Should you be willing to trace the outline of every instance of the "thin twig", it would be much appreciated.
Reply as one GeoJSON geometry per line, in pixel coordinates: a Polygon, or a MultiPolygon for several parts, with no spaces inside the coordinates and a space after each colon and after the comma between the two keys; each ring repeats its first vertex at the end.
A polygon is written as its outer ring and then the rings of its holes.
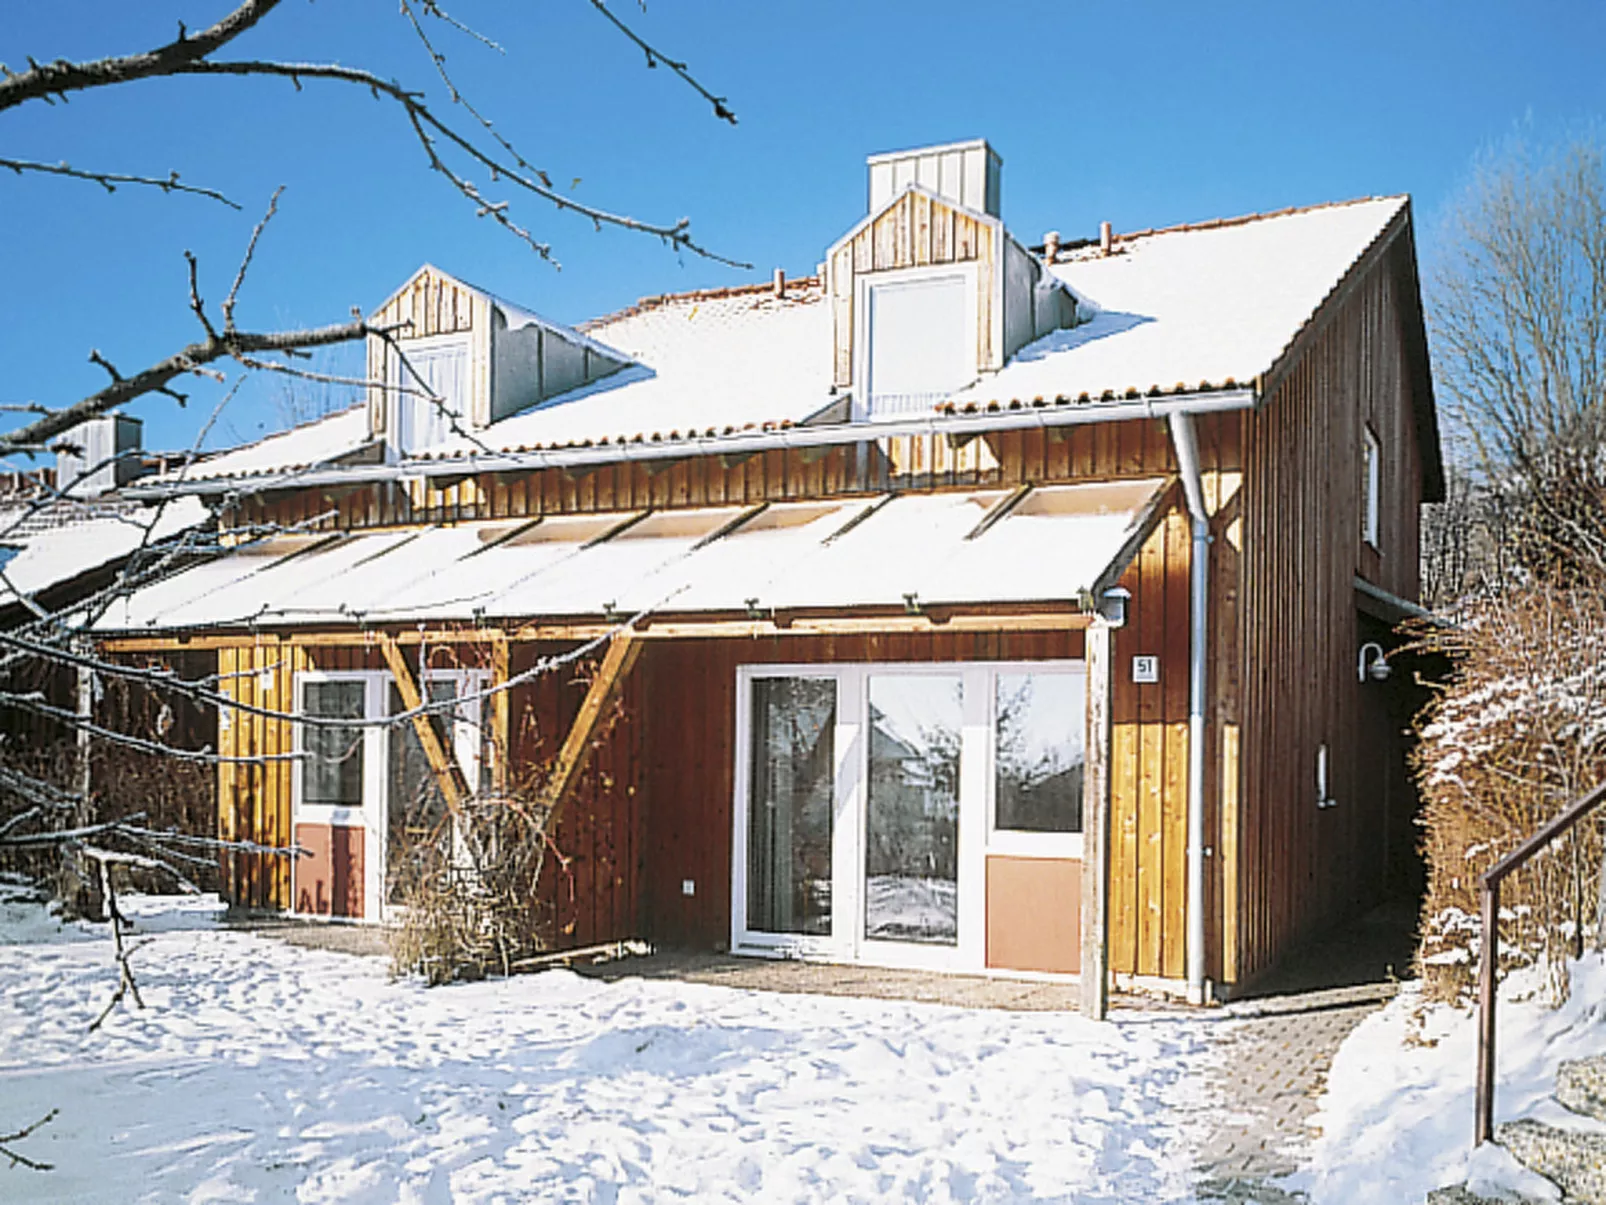
{"type": "Polygon", "coordinates": [[[134,175],[77,169],[64,162],[54,164],[0,157],[0,169],[9,169],[19,175],[29,172],[49,174],[98,183],[109,193],[115,193],[117,184],[154,187],[169,193],[175,192],[196,195],[215,200],[238,211],[241,206],[217,190],[181,183],[177,170],[164,177],[134,175]]]}

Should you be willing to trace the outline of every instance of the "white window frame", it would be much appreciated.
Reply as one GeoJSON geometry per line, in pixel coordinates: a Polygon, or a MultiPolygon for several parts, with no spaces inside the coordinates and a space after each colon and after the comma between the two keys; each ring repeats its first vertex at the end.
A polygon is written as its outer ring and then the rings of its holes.
{"type": "Polygon", "coordinates": [[[417,338],[397,340],[389,360],[390,371],[387,375],[387,415],[390,446],[401,456],[415,451],[404,441],[414,433],[410,429],[404,430],[404,416],[409,408],[427,401],[418,391],[421,387],[417,379],[401,362],[404,355],[410,360],[415,353],[429,354],[447,350],[460,350],[464,361],[464,395],[460,400],[459,422],[467,429],[470,425],[471,394],[474,375],[473,353],[474,345],[469,332],[459,331],[417,338]]]}
{"type": "MultiPolygon", "coordinates": [[[[292,778],[292,826],[301,823],[364,829],[364,921],[377,921],[395,915],[386,898],[385,873],[389,825],[389,743],[392,726],[374,722],[389,718],[389,693],[394,679],[388,670],[305,670],[293,675],[293,709],[298,716],[302,714],[303,687],[306,683],[353,681],[364,684],[362,807],[307,803],[304,798],[303,763],[298,759],[292,778]]],[[[484,700],[477,697],[464,706],[466,714],[452,721],[452,751],[471,789],[477,789],[480,772],[480,734],[484,700]]],[[[456,681],[458,698],[483,692],[489,681],[488,671],[473,669],[430,669],[422,676],[427,697],[428,682],[447,680],[456,681]]],[[[294,724],[293,750],[299,755],[305,751],[306,724],[294,724]]],[[[296,860],[292,860],[292,901],[296,898],[296,860]]]]}
{"type": "Polygon", "coordinates": [[[871,293],[875,288],[885,285],[898,285],[958,277],[963,280],[965,304],[964,328],[969,336],[968,357],[971,368],[971,380],[958,385],[955,390],[968,386],[979,374],[979,313],[977,264],[973,261],[880,271],[859,274],[855,277],[852,412],[852,421],[864,421],[870,418],[870,369],[872,330],[871,311],[871,293]]]}
{"type": "Polygon", "coordinates": [[[733,811],[730,942],[733,952],[800,958],[818,958],[913,969],[981,971],[986,965],[985,862],[989,855],[1077,858],[1082,853],[1082,834],[1013,831],[996,829],[995,768],[996,678],[1001,673],[1062,673],[1079,675],[1084,683],[1082,724],[1086,724],[1086,660],[1056,659],[1035,661],[940,662],[767,663],[738,665],[736,685],[736,745],[733,811]],[[863,867],[867,817],[868,715],[869,678],[886,675],[960,676],[963,690],[958,835],[958,944],[946,946],[868,938],[865,932],[863,867]],[[835,784],[832,838],[832,932],[828,935],[772,933],[747,929],[748,829],[752,749],[752,683],[770,677],[831,679],[837,686],[837,712],[834,732],[835,784]]]}
{"type": "Polygon", "coordinates": [[[1085,660],[1057,660],[1052,662],[992,663],[991,689],[987,701],[989,709],[989,726],[987,792],[987,847],[989,853],[1006,856],[1080,860],[1083,856],[1087,803],[1086,780],[1087,750],[1086,745],[1087,677],[1085,660]],[[996,681],[999,674],[1032,674],[1039,673],[1054,673],[1077,678],[1081,686],[1084,759],[1082,832],[1046,832],[1000,828],[997,823],[997,783],[996,762],[997,700],[996,681]]]}
{"type": "Polygon", "coordinates": [[[1363,424],[1363,514],[1362,518],[1363,536],[1367,544],[1376,550],[1380,550],[1381,458],[1381,443],[1370,424],[1363,424]]]}

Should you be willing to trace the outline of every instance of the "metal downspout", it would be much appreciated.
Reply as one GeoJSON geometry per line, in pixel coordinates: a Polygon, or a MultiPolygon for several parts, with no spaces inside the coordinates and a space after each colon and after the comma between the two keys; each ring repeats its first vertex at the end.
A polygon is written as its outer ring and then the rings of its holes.
{"type": "Polygon", "coordinates": [[[1190,569],[1189,753],[1187,791],[1186,901],[1186,983],[1189,1002],[1201,1005],[1206,1000],[1205,835],[1205,772],[1209,553],[1211,538],[1200,473],[1196,436],[1191,413],[1177,412],[1167,416],[1191,522],[1192,546],[1190,569]]]}

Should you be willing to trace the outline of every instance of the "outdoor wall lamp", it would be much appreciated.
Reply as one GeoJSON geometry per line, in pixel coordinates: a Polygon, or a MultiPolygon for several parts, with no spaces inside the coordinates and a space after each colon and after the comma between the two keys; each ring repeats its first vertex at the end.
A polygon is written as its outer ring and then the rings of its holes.
{"type": "Polygon", "coordinates": [[[1380,682],[1386,681],[1391,676],[1392,668],[1387,661],[1382,647],[1376,642],[1367,642],[1360,647],[1357,665],[1358,679],[1363,684],[1369,676],[1374,680],[1380,682]]]}
{"type": "Polygon", "coordinates": [[[1112,627],[1122,627],[1126,624],[1128,605],[1132,593],[1125,588],[1118,586],[1104,591],[1098,610],[1099,615],[1112,627]]]}

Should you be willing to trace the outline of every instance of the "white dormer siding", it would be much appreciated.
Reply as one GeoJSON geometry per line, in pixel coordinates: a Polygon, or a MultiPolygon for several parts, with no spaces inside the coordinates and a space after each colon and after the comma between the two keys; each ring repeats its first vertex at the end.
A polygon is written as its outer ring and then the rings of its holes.
{"type": "Polygon", "coordinates": [[[1077,323],[1075,300],[1054,281],[1045,288],[1044,265],[1007,233],[998,215],[1001,160],[985,142],[978,141],[870,157],[871,212],[827,252],[826,271],[833,323],[833,383],[838,392],[851,392],[854,418],[867,419],[930,410],[936,403],[1002,367],[1017,350],[1050,331],[1077,323]]]}

